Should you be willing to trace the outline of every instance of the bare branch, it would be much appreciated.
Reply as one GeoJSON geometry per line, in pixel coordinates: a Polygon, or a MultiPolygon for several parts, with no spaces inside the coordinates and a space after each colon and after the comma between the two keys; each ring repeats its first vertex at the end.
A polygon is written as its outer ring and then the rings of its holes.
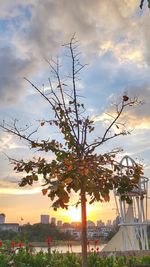
{"type": "MultiPolygon", "coordinates": [[[[117,125],[121,123],[119,122],[118,121],[118,120],[122,114],[125,108],[129,106],[138,105],[136,104],[141,104],[141,101],[137,101],[139,100],[135,98],[135,99],[128,101],[130,99],[126,96],[123,96],[123,99],[121,103],[120,102],[121,106],[120,108],[119,105],[116,105],[116,109],[117,113],[116,118],[115,116],[111,116],[113,119],[109,126],[107,128],[102,138],[97,138],[102,140],[93,143],[87,146],[86,146],[85,150],[90,152],[95,150],[95,148],[103,144],[109,140],[117,137],[121,135],[125,135],[130,133],[132,131],[127,131],[125,130],[114,134],[109,137],[107,137],[108,134],[114,125],[117,125]]],[[[122,125],[125,127],[125,126],[123,123],[122,125]]]]}
{"type": "Polygon", "coordinates": [[[21,132],[19,132],[19,130],[15,127],[14,129],[10,126],[7,124],[3,123],[3,124],[4,125],[0,124],[0,128],[7,132],[8,133],[15,135],[21,138],[22,139],[23,139],[31,143],[34,141],[30,139],[30,137],[33,133],[33,132],[28,136],[24,135],[26,134],[21,134],[21,132]]]}

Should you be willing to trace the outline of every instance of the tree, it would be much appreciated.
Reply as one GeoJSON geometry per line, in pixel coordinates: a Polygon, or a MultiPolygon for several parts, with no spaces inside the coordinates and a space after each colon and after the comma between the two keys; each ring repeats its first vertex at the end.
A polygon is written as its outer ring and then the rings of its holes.
{"type": "Polygon", "coordinates": [[[52,119],[39,121],[42,128],[47,124],[52,128],[56,127],[59,131],[62,137],[62,141],[54,140],[38,140],[33,137],[36,131],[29,133],[28,128],[24,131],[18,128],[16,119],[13,125],[3,122],[0,127],[8,133],[13,134],[26,141],[30,144],[31,149],[47,153],[52,152],[55,156],[50,162],[44,157],[34,158],[28,161],[9,158],[14,165],[14,170],[25,175],[19,183],[20,186],[31,185],[42,175],[44,180],[43,189],[42,188],[43,195],[47,195],[53,202],[53,207],[56,211],[60,207],[64,209],[68,208],[71,190],[79,194],[77,205],[81,204],[82,240],[82,267],[87,267],[87,244],[86,221],[86,206],[88,201],[91,204],[97,201],[110,201],[109,193],[114,187],[122,195],[122,199],[131,200],[126,192],[131,191],[138,181],[139,176],[142,172],[142,166],[136,165],[134,169],[127,170],[123,175],[123,180],[120,174],[120,166],[116,159],[116,155],[121,151],[118,149],[102,154],[97,154],[97,148],[104,145],[107,142],[119,136],[128,134],[126,127],[120,119],[125,109],[133,107],[141,102],[136,98],[132,99],[125,94],[120,101],[115,107],[115,113],[110,114],[111,121],[107,128],[101,137],[97,137],[94,141],[90,142],[89,136],[94,130],[94,123],[87,114],[83,103],[81,103],[77,92],[77,83],[81,70],[86,66],[80,63],[80,54],[78,51],[78,44],[74,35],[69,42],[62,47],[66,50],[71,62],[71,74],[64,78],[61,73],[61,69],[58,58],[55,62],[54,60],[48,61],[54,81],[50,77],[49,82],[50,90],[48,94],[27,79],[25,79],[42,97],[48,104],[51,109],[52,119]],[[129,178],[128,176],[129,170],[133,175],[129,178]]]}

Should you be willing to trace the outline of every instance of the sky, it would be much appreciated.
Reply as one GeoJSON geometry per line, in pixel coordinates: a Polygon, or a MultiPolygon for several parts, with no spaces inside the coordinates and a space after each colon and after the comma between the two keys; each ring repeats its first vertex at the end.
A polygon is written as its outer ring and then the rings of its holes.
{"type": "MultiPolygon", "coordinates": [[[[150,21],[150,12],[145,4],[142,11],[139,7],[139,0],[107,0],[103,1],[95,0],[42,0],[1,0],[0,17],[0,121],[5,120],[11,124],[15,118],[21,126],[30,123],[32,128],[37,124],[37,120],[49,117],[49,110],[46,104],[23,78],[26,77],[39,86],[47,86],[50,73],[49,67],[46,60],[59,55],[63,64],[64,56],[62,49],[62,44],[67,43],[75,32],[79,41],[82,60],[88,64],[82,73],[78,85],[80,92],[84,96],[83,100],[90,115],[99,125],[96,129],[97,136],[105,130],[106,116],[106,110],[125,93],[130,97],[136,96],[144,103],[136,108],[126,111],[124,119],[128,129],[133,130],[130,136],[121,137],[105,146],[106,151],[116,147],[122,147],[124,151],[120,156],[127,155],[143,163],[145,176],[150,177],[150,76],[150,51],[149,47],[150,39],[149,25],[150,21]]],[[[40,221],[40,214],[49,214],[57,219],[65,221],[75,221],[81,214],[72,206],[68,212],[61,210],[54,212],[51,207],[51,202],[46,196],[42,196],[40,183],[32,187],[19,188],[18,183],[21,177],[14,172],[5,154],[17,159],[34,157],[26,143],[0,130],[0,212],[6,213],[6,222],[21,222],[21,217],[25,220],[21,223],[35,223],[40,221]]],[[[96,204],[88,207],[88,219],[96,221],[100,219],[104,221],[116,218],[116,209],[112,193],[111,202],[96,204]]],[[[58,133],[45,130],[39,134],[56,138],[58,133]]],[[[150,220],[150,208],[147,216],[150,220]]],[[[71,199],[73,205],[75,196],[71,199]]],[[[65,60],[63,65],[67,67],[65,60]]]]}

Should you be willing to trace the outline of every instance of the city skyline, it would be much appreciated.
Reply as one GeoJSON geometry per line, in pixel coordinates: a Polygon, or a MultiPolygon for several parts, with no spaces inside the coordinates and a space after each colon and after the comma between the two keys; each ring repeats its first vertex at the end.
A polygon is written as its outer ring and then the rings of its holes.
{"type": "MultiPolygon", "coordinates": [[[[64,227],[65,224],[67,224],[71,226],[76,226],[81,224],[81,221],[75,220],[77,221],[72,221],[68,222],[61,220],[57,220],[56,217],[52,217],[48,214],[40,214],[38,222],[35,222],[35,224],[37,223],[46,224],[54,224],[56,226],[60,227],[64,227]]],[[[91,227],[100,226],[98,227],[107,226],[111,226],[117,223],[118,225],[118,216],[113,220],[109,219],[105,222],[101,219],[100,218],[96,221],[87,220],[87,227],[91,227]]],[[[7,225],[12,224],[16,224],[16,222],[7,222],[7,218],[6,214],[2,213],[0,213],[0,225],[3,224],[7,225]]],[[[24,224],[24,220],[21,216],[20,222],[21,221],[20,225],[27,225],[25,224],[24,224]]],[[[28,224],[30,224],[30,222],[27,223],[28,224]]]]}
{"type": "MultiPolygon", "coordinates": [[[[45,60],[59,55],[61,62],[65,59],[61,49],[63,44],[69,41],[75,31],[80,45],[81,59],[88,64],[81,74],[81,78],[78,82],[78,88],[90,116],[95,121],[96,129],[96,137],[103,133],[110,120],[107,114],[108,108],[125,93],[130,97],[138,97],[144,104],[126,112],[123,121],[132,132],[131,135],[120,137],[104,146],[97,153],[103,153],[117,147],[124,149],[117,160],[120,160],[126,154],[144,165],[144,175],[150,178],[150,109],[150,52],[149,48],[150,36],[147,25],[149,25],[149,12],[148,8],[139,9],[139,0],[122,1],[118,0],[109,1],[87,0],[80,1],[66,0],[66,6],[63,1],[46,0],[44,6],[41,1],[29,0],[2,1],[0,17],[0,122],[6,121],[10,123],[16,118],[22,126],[28,123],[35,129],[39,120],[50,117],[49,109],[45,103],[22,77],[27,77],[40,87],[45,86],[45,90],[49,89],[48,81],[49,75],[49,68],[45,60]]],[[[0,131],[0,213],[6,213],[6,222],[20,222],[22,217],[25,224],[29,221],[33,223],[38,221],[40,214],[48,214],[58,220],[70,221],[75,217],[80,218],[80,211],[75,210],[76,195],[71,192],[71,205],[68,211],[60,209],[56,212],[51,209],[52,203],[47,197],[42,195],[41,180],[30,187],[20,188],[18,184],[22,176],[13,171],[13,167],[9,162],[7,156],[18,159],[26,158],[30,159],[34,156],[39,156],[38,152],[33,154],[26,143],[3,131],[0,131]]],[[[116,219],[116,206],[112,192],[109,203],[97,203],[87,206],[87,219],[95,222],[100,218],[106,222],[109,218],[116,219]]],[[[58,133],[42,126],[39,130],[39,138],[58,138],[58,133]]],[[[148,220],[150,217],[150,205],[148,205],[148,220]]],[[[53,159],[52,153],[45,156],[53,159]]],[[[64,60],[65,72],[68,64],[64,60]]]]}
{"type": "MultiPolygon", "coordinates": [[[[32,215],[30,215],[30,211],[28,211],[17,214],[17,212],[13,212],[12,217],[9,212],[12,208],[10,206],[7,211],[7,209],[2,209],[1,208],[0,213],[4,213],[6,216],[6,222],[8,223],[15,222],[23,224],[26,223],[30,222],[32,224],[40,222],[40,218],[41,214],[44,214],[49,215],[50,218],[54,217],[58,220],[61,220],[67,222],[77,221],[81,221],[80,211],[79,207],[76,212],[76,207],[67,211],[62,210],[61,214],[58,212],[53,211],[53,209],[50,209],[46,208],[41,211],[38,212],[35,210],[36,206],[31,212],[32,215]],[[73,219],[77,218],[76,219],[76,220],[73,219]]],[[[110,213],[111,215],[111,220],[114,220],[116,217],[116,206],[113,210],[112,208],[112,201],[110,206],[108,203],[104,203],[105,208],[105,212],[102,213],[102,207],[100,207],[100,203],[96,203],[96,205],[92,205],[88,210],[87,216],[87,220],[91,220],[95,222],[100,219],[104,221],[105,222],[110,219],[110,213]],[[101,215],[102,216],[98,215],[98,207],[99,205],[99,211],[101,211],[101,215]]],[[[41,197],[41,206],[43,206],[43,197],[41,197]]],[[[18,211],[18,206],[16,208],[18,211]]],[[[37,195],[39,198],[40,196],[37,195]]]]}

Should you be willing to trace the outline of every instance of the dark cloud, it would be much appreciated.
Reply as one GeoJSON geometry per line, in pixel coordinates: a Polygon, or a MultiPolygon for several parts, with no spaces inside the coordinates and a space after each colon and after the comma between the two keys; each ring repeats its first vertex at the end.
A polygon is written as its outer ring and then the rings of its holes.
{"type": "Polygon", "coordinates": [[[32,63],[30,60],[18,57],[17,55],[17,51],[13,50],[13,48],[7,47],[0,49],[0,104],[2,105],[8,103],[14,102],[14,101],[18,100],[18,98],[23,92],[25,83],[23,79],[26,73],[30,73],[30,70],[32,63]]]}
{"type": "Polygon", "coordinates": [[[52,55],[56,54],[61,44],[69,40],[73,33],[76,32],[82,46],[83,52],[88,56],[95,54],[99,55],[108,50],[115,54],[116,57],[121,60],[127,57],[129,52],[131,54],[129,58],[132,58],[132,53],[139,52],[149,63],[149,43],[150,37],[147,28],[149,20],[149,16],[144,13],[140,16],[135,14],[139,8],[136,0],[125,1],[115,0],[112,1],[108,0],[103,1],[95,0],[82,0],[65,0],[59,1],[45,0],[44,3],[38,0],[16,0],[14,1],[6,0],[1,3],[0,16],[6,18],[11,17],[11,10],[17,10],[17,15],[21,17],[21,11],[16,8],[20,6],[25,7],[32,5],[31,18],[26,20],[24,15],[22,25],[19,29],[13,28],[13,36],[10,41],[13,45],[5,48],[1,48],[0,55],[1,65],[0,69],[1,73],[0,82],[0,100],[1,104],[15,102],[19,95],[23,94],[24,86],[23,77],[27,74],[36,74],[40,60],[44,57],[48,58],[52,55]]]}
{"type": "MultiPolygon", "coordinates": [[[[53,1],[45,0],[44,3],[40,1],[34,6],[31,19],[29,35],[27,38],[33,43],[34,47],[38,51],[43,54],[52,52],[58,46],[58,42],[64,41],[64,38],[67,42],[75,31],[83,46],[85,50],[89,53],[96,52],[100,49],[100,45],[109,40],[118,36],[131,27],[130,22],[130,18],[126,15],[124,15],[125,6],[127,11],[126,4],[121,2],[117,0],[111,1],[107,0],[103,1],[95,0],[92,1],[88,0],[81,1],[65,0],[60,1],[58,0],[53,1]],[[111,16],[109,15],[111,12],[111,16]]],[[[130,7],[128,6],[128,15],[130,12],[130,7]]]]}

